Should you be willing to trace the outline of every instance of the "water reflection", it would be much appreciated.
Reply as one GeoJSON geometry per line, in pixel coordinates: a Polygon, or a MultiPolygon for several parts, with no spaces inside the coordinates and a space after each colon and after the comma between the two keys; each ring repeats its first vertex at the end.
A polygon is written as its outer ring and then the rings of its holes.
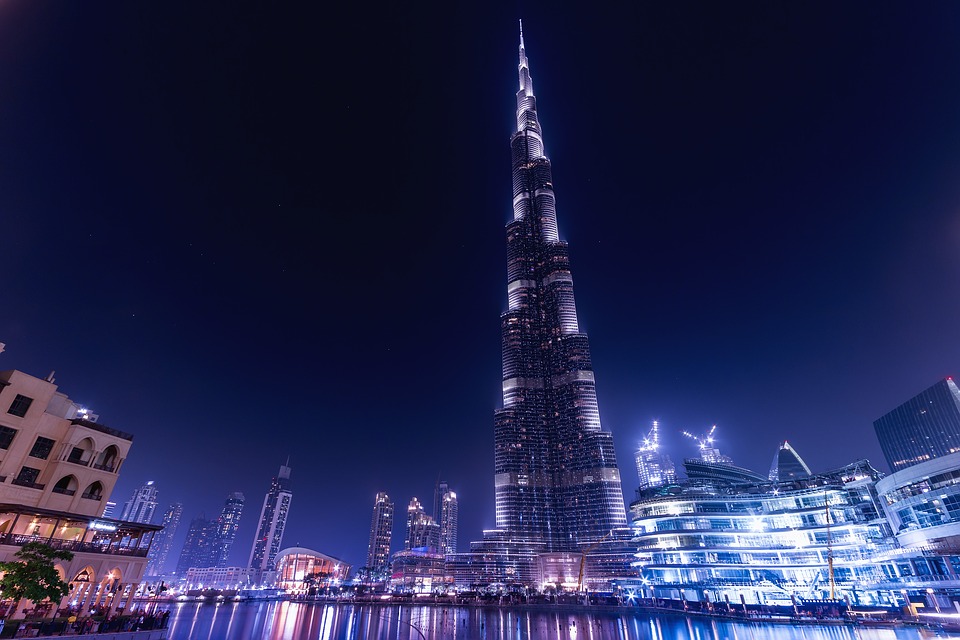
{"type": "Polygon", "coordinates": [[[366,640],[414,640],[429,639],[452,640],[674,640],[680,638],[695,640],[914,640],[938,637],[960,637],[911,628],[891,629],[866,629],[847,626],[800,626],[735,623],[667,616],[651,618],[629,614],[603,613],[586,614],[557,611],[415,606],[346,605],[341,606],[287,602],[215,604],[171,604],[169,640],[366,640]]]}

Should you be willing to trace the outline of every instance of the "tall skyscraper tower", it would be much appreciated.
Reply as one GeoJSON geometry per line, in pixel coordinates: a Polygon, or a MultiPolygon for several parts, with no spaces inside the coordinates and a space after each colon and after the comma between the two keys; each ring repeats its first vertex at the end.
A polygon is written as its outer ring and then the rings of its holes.
{"type": "Polygon", "coordinates": [[[230,550],[236,538],[238,528],[243,509],[245,499],[243,493],[235,492],[228,495],[220,515],[216,522],[216,530],[213,542],[213,566],[220,567],[226,567],[230,550]]]}
{"type": "Polygon", "coordinates": [[[445,555],[456,553],[458,542],[458,501],[456,493],[448,489],[441,495],[438,518],[439,528],[439,544],[438,553],[445,555]]]}
{"type": "Polygon", "coordinates": [[[216,530],[215,522],[207,519],[203,513],[191,521],[182,551],[178,559],[176,570],[178,577],[185,577],[188,569],[192,567],[212,567],[213,555],[213,540],[216,530]]]}
{"type": "Polygon", "coordinates": [[[257,569],[261,572],[274,570],[274,562],[280,547],[292,497],[290,481],[291,467],[282,464],[277,475],[272,479],[271,486],[265,497],[249,562],[249,567],[257,569]]]}
{"type": "Polygon", "coordinates": [[[779,482],[786,482],[797,479],[808,478],[812,476],[809,466],[805,463],[798,453],[787,441],[783,441],[774,456],[768,476],[770,481],[779,482]]]}
{"type": "Polygon", "coordinates": [[[380,492],[376,494],[371,526],[367,560],[367,566],[374,575],[388,577],[390,562],[391,542],[394,518],[394,504],[385,492],[380,492]]]}
{"type": "Polygon", "coordinates": [[[432,514],[435,520],[439,523],[441,519],[442,502],[443,496],[446,493],[450,490],[448,482],[440,479],[438,478],[435,488],[432,514]]]}
{"type": "Polygon", "coordinates": [[[157,498],[158,492],[153,481],[149,481],[136,490],[130,500],[126,502],[120,519],[126,521],[142,523],[152,523],[153,516],[157,505],[157,498]]]}
{"type": "Polygon", "coordinates": [[[426,514],[418,498],[413,497],[408,506],[405,545],[406,550],[422,549],[436,552],[439,542],[439,526],[430,515],[426,514]]]}
{"type": "Polygon", "coordinates": [[[892,471],[896,472],[924,461],[960,451],[960,390],[951,378],[945,378],[873,422],[875,431],[885,457],[892,471]]]}
{"type": "Polygon", "coordinates": [[[506,225],[508,310],[501,315],[503,408],[494,415],[496,527],[512,540],[524,540],[540,545],[547,551],[576,551],[604,538],[612,529],[626,527],[625,509],[612,435],[601,428],[588,340],[579,328],[567,243],[559,240],[550,160],[546,157],[532,81],[521,28],[519,54],[519,90],[517,94],[517,128],[511,139],[514,219],[506,225]]]}
{"type": "Polygon", "coordinates": [[[635,458],[638,474],[640,490],[663,486],[675,482],[676,478],[675,466],[667,455],[660,450],[659,435],[659,421],[653,421],[652,427],[639,446],[635,454],[635,458]]]}
{"type": "Polygon", "coordinates": [[[165,572],[168,559],[179,524],[182,517],[183,507],[182,503],[172,503],[163,516],[161,524],[163,528],[157,535],[148,553],[148,564],[145,575],[161,575],[165,572]]]}

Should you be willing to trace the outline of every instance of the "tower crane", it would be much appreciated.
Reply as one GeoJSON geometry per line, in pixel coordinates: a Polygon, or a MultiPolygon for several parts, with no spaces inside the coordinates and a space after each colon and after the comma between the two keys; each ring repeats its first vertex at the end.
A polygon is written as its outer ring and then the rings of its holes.
{"type": "Polygon", "coordinates": [[[577,592],[580,593],[582,590],[582,586],[584,574],[585,562],[586,556],[598,546],[606,539],[612,535],[614,529],[611,529],[601,538],[592,544],[585,550],[582,553],[579,569],[578,584],[577,592]]]}

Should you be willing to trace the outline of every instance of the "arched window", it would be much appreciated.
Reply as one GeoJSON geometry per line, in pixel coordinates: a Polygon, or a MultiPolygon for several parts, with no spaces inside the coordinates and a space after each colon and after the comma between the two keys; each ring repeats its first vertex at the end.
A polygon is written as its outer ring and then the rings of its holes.
{"type": "Polygon", "coordinates": [[[86,466],[90,463],[92,457],[95,450],[94,442],[89,437],[82,440],[74,446],[69,455],[67,461],[72,463],[79,464],[86,466]]]}
{"type": "Polygon", "coordinates": [[[102,500],[103,486],[98,480],[89,485],[82,495],[81,497],[97,501],[102,500]]]}
{"type": "Polygon", "coordinates": [[[52,492],[55,493],[71,496],[75,495],[78,488],[78,481],[73,475],[69,475],[60,479],[53,487],[52,492]]]}
{"type": "Polygon", "coordinates": [[[102,452],[93,466],[97,469],[113,472],[116,468],[119,457],[119,449],[114,445],[110,445],[102,452]]]}

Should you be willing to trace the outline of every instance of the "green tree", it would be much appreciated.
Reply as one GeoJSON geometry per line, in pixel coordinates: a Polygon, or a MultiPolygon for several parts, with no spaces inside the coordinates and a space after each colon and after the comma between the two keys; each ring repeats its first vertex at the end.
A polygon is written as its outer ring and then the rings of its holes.
{"type": "Polygon", "coordinates": [[[9,598],[16,602],[24,598],[38,604],[45,600],[58,601],[69,593],[69,585],[61,579],[55,567],[55,560],[73,560],[73,553],[65,550],[54,549],[42,543],[31,542],[24,545],[15,555],[17,560],[9,562],[0,562],[0,569],[3,573],[0,583],[0,594],[5,598],[9,598]]]}

